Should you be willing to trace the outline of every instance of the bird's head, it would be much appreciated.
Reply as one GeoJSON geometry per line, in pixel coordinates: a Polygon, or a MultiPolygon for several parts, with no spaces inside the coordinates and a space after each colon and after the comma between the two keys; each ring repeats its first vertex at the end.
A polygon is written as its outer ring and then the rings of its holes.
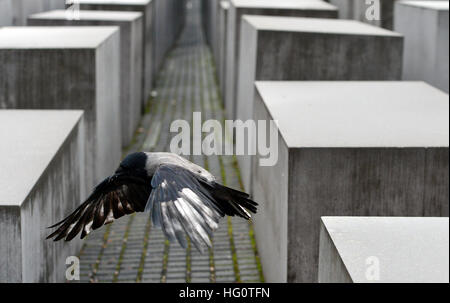
{"type": "Polygon", "coordinates": [[[134,174],[146,174],[146,170],[147,156],[144,152],[137,152],[128,155],[124,158],[119,167],[116,171],[116,174],[121,174],[125,173],[134,174]]]}

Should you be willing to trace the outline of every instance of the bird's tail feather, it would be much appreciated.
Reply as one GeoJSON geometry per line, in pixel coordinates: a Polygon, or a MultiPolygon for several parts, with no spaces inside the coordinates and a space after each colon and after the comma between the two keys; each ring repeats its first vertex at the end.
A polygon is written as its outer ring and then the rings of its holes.
{"type": "Polygon", "coordinates": [[[248,211],[253,213],[257,213],[257,208],[258,204],[252,200],[248,194],[225,186],[218,183],[208,184],[206,183],[209,188],[210,186],[210,191],[215,200],[220,203],[220,207],[224,210],[225,214],[229,216],[234,216],[236,215],[246,219],[250,219],[251,215],[248,211]]]}

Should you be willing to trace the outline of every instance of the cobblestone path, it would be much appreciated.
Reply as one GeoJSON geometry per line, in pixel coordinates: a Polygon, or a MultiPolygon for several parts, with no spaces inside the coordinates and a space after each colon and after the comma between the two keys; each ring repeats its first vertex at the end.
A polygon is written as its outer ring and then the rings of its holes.
{"type": "MultiPolygon", "coordinates": [[[[202,255],[190,246],[185,250],[176,243],[170,244],[165,238],[161,230],[152,227],[148,214],[141,213],[121,218],[114,223],[92,233],[85,241],[79,255],[81,264],[81,282],[262,282],[263,278],[253,235],[252,224],[238,218],[224,218],[213,239],[213,247],[209,252],[202,255]]],[[[164,66],[159,74],[154,95],[150,101],[132,144],[123,154],[138,150],[149,151],[168,151],[172,135],[169,130],[171,122],[177,119],[182,119],[192,122],[192,112],[201,112],[203,121],[210,119],[225,120],[219,89],[215,79],[215,71],[210,51],[205,42],[201,28],[201,19],[199,1],[193,0],[193,6],[188,11],[186,25],[176,45],[167,58],[164,66]]],[[[190,160],[205,167],[223,183],[233,188],[242,189],[238,167],[233,156],[193,156],[190,160]]]]}

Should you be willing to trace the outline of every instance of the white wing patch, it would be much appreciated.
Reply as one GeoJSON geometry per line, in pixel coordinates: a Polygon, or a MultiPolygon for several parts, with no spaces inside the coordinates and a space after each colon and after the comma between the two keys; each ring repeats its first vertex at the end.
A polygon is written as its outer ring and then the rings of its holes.
{"type": "Polygon", "coordinates": [[[150,195],[145,210],[150,212],[153,225],[161,228],[170,241],[177,240],[184,249],[187,245],[186,236],[188,236],[193,244],[200,252],[204,252],[204,248],[213,246],[210,238],[218,226],[219,220],[222,216],[214,209],[212,198],[202,189],[200,184],[190,172],[182,168],[169,165],[161,165],[154,174],[152,181],[153,190],[150,195]]]}

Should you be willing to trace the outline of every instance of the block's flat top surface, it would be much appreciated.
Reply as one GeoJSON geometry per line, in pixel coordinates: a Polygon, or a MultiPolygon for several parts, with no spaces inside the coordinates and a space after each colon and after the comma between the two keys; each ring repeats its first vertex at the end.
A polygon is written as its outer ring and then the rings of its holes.
{"type": "Polygon", "coordinates": [[[47,167],[61,147],[82,116],[83,112],[76,110],[71,111],[67,110],[0,110],[0,206],[9,205],[20,206],[34,187],[47,167]]]}
{"type": "MultiPolygon", "coordinates": [[[[142,17],[143,14],[139,12],[115,11],[84,10],[80,10],[78,16],[82,20],[89,20],[98,21],[96,20],[105,21],[132,21],[142,17]]],[[[68,20],[67,11],[65,10],[54,10],[41,13],[34,14],[28,17],[34,19],[64,20],[68,20]]],[[[70,20],[75,22],[78,20],[70,20]]]]}
{"type": "Polygon", "coordinates": [[[388,81],[382,82],[358,81],[279,81],[277,82],[256,82],[256,87],[263,101],[273,120],[278,120],[279,131],[289,148],[314,147],[449,147],[449,98],[447,94],[422,82],[406,82],[388,81]]]}
{"type": "Polygon", "coordinates": [[[449,282],[449,218],[443,218],[358,217],[323,217],[322,221],[350,275],[353,281],[358,283],[369,282],[380,282],[384,283],[397,282],[449,282]],[[374,256],[379,263],[379,281],[367,280],[366,273],[369,266],[374,264],[374,256]]]}
{"type": "Polygon", "coordinates": [[[250,23],[256,30],[275,31],[305,32],[310,33],[336,34],[349,35],[397,36],[401,36],[401,34],[357,21],[351,20],[324,18],[310,18],[296,17],[274,16],[262,16],[244,15],[243,18],[244,22],[250,23]]]}
{"type": "Polygon", "coordinates": [[[440,0],[442,1],[400,1],[396,3],[410,6],[414,6],[420,8],[436,10],[449,10],[449,1],[444,1],[440,0]]]}
{"type": "Polygon", "coordinates": [[[145,6],[152,2],[152,0],[79,0],[78,3],[83,4],[95,4],[114,5],[131,5],[135,6],[137,5],[141,5],[145,6]]]}
{"type": "Polygon", "coordinates": [[[231,0],[231,4],[235,7],[242,8],[256,8],[279,9],[304,10],[338,10],[335,6],[330,4],[323,1],[315,0],[280,0],[276,1],[270,0],[231,0]]]}
{"type": "Polygon", "coordinates": [[[116,26],[85,26],[81,27],[73,26],[58,27],[52,26],[36,26],[31,27],[6,27],[0,28],[0,49],[29,49],[76,48],[96,48],[105,41],[120,28],[116,26]]]}

